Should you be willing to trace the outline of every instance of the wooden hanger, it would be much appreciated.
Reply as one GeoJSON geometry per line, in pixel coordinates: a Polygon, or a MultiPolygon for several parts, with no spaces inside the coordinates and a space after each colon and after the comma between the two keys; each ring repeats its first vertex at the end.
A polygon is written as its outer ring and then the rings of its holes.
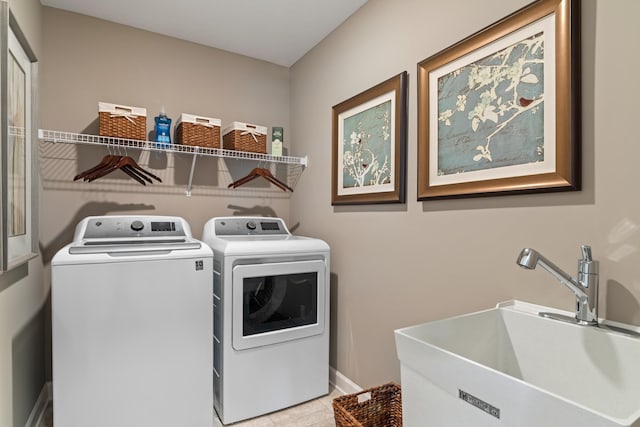
{"type": "Polygon", "coordinates": [[[251,181],[259,176],[261,176],[257,174],[258,168],[254,168],[251,172],[244,177],[237,180],[228,185],[228,188],[235,188],[241,185],[243,185],[251,181]]]}
{"type": "Polygon", "coordinates": [[[93,181],[119,169],[141,184],[152,183],[152,179],[162,182],[160,178],[139,166],[135,160],[129,156],[108,155],[103,158],[99,164],[75,176],[73,180],[83,179],[89,182],[93,181]]]}
{"type": "Polygon", "coordinates": [[[293,189],[283,182],[278,179],[273,175],[269,169],[263,168],[262,169],[263,177],[274,184],[275,185],[279,187],[284,191],[288,190],[293,193],[293,189]]]}
{"type": "Polygon", "coordinates": [[[272,183],[284,191],[290,190],[289,191],[293,192],[293,189],[278,179],[273,175],[269,169],[263,168],[254,168],[249,174],[244,177],[237,180],[228,185],[229,188],[235,188],[239,186],[243,185],[259,177],[262,177],[268,181],[272,183]]]}
{"type": "Polygon", "coordinates": [[[124,156],[118,164],[118,167],[124,170],[129,170],[135,173],[140,176],[149,183],[153,183],[152,178],[159,182],[162,182],[161,178],[155,175],[141,167],[137,163],[132,157],[128,156],[124,156]]]}
{"type": "Polygon", "coordinates": [[[79,179],[84,178],[100,170],[110,167],[110,165],[115,163],[119,160],[121,156],[117,156],[109,154],[109,155],[104,156],[102,160],[95,166],[87,170],[80,173],[73,178],[74,181],[79,179]]]}

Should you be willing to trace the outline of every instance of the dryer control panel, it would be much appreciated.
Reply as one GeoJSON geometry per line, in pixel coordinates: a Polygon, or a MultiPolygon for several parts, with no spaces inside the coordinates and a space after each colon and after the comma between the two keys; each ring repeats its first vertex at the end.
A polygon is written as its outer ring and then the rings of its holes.
{"type": "Polygon", "coordinates": [[[291,235],[283,220],[279,218],[257,217],[226,217],[215,219],[215,236],[226,236],[265,235],[291,235]]]}

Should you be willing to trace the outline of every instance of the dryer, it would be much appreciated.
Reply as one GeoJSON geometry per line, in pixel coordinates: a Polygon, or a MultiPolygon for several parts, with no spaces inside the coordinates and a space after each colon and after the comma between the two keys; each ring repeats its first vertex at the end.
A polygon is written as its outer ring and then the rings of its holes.
{"type": "Polygon", "coordinates": [[[329,246],[322,240],[292,235],[281,218],[247,217],[222,217],[210,219],[205,225],[202,240],[213,248],[214,258],[213,284],[214,291],[214,406],[222,422],[228,424],[285,408],[327,394],[329,385],[329,246]]]}
{"type": "Polygon", "coordinates": [[[188,223],[179,217],[141,216],[87,217],[77,225],[73,242],[59,251],[52,260],[52,324],[53,420],[55,426],[70,427],[173,427],[177,426],[212,427],[214,419],[212,382],[213,344],[212,284],[212,251],[208,246],[193,238],[188,223]]]}

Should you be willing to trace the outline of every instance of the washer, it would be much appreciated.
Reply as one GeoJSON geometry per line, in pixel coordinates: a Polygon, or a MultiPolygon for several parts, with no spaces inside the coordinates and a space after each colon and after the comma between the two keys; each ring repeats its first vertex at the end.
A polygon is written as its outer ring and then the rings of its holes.
{"type": "Polygon", "coordinates": [[[223,217],[210,219],[205,225],[202,240],[213,248],[214,255],[214,406],[222,422],[228,424],[278,410],[327,394],[329,378],[329,246],[322,240],[291,235],[282,219],[257,217],[223,217]]]}
{"type": "Polygon", "coordinates": [[[65,427],[161,427],[212,427],[214,419],[211,365],[213,361],[212,340],[213,326],[211,274],[213,261],[211,248],[192,237],[189,225],[183,218],[152,216],[106,216],[85,218],[77,225],[73,242],[59,251],[52,260],[52,327],[53,413],[54,425],[65,427]]]}

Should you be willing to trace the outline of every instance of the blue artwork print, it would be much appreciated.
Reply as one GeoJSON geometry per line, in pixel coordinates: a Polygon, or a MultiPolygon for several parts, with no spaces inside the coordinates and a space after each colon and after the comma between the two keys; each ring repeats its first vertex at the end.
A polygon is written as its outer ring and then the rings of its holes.
{"type": "Polygon", "coordinates": [[[438,78],[438,175],[445,175],[510,166],[521,165],[544,161],[544,74],[544,38],[541,32],[470,64],[438,78]]]}
{"type": "Polygon", "coordinates": [[[391,111],[391,101],[387,101],[349,117],[344,120],[343,125],[343,188],[349,188],[371,186],[391,183],[391,137],[390,133],[391,111]]]}

